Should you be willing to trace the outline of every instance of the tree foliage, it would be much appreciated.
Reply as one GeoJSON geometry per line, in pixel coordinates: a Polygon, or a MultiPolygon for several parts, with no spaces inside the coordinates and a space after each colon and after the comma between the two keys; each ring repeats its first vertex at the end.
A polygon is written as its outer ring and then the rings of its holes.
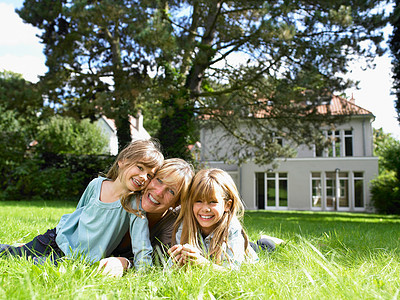
{"type": "MultiPolygon", "coordinates": [[[[120,150],[130,141],[130,132],[129,115],[136,113],[140,95],[147,85],[149,67],[146,52],[138,41],[142,40],[146,34],[146,24],[149,20],[148,13],[140,8],[135,1],[88,1],[42,0],[38,1],[26,0],[23,7],[18,12],[25,21],[43,30],[40,37],[45,46],[46,64],[49,70],[41,80],[41,87],[51,101],[58,105],[58,111],[71,115],[94,120],[103,114],[110,118],[115,120],[120,150]]],[[[148,46],[149,54],[153,53],[148,46]]]]}
{"type": "Polygon", "coordinates": [[[394,10],[391,16],[391,23],[393,27],[393,33],[390,38],[390,48],[393,56],[392,57],[393,84],[394,92],[396,96],[395,104],[395,108],[397,112],[397,119],[400,124],[400,0],[394,0],[395,5],[394,10]]]}
{"type": "Polygon", "coordinates": [[[385,170],[395,172],[398,179],[400,182],[400,141],[395,139],[391,134],[384,133],[382,128],[378,129],[379,130],[374,129],[374,155],[379,156],[379,170],[381,174],[385,170]]]}
{"type": "Polygon", "coordinates": [[[42,98],[35,85],[22,79],[22,75],[8,71],[4,71],[0,73],[0,133],[1,137],[0,142],[0,168],[1,174],[5,175],[24,161],[26,152],[34,138],[37,131],[37,127],[43,115],[45,115],[45,111],[42,98]]]}
{"type": "Polygon", "coordinates": [[[58,199],[72,198],[76,200],[83,191],[89,181],[100,171],[104,171],[111,164],[114,159],[107,156],[97,156],[102,153],[107,142],[97,126],[87,120],[80,122],[72,118],[67,118],[59,116],[52,116],[54,112],[49,106],[45,105],[43,99],[37,86],[24,80],[20,74],[6,71],[0,73],[0,172],[2,176],[0,182],[0,199],[12,199],[16,200],[38,198],[53,200],[58,199]],[[97,154],[89,156],[87,154],[97,154]]]}
{"type": "Polygon", "coordinates": [[[196,120],[202,117],[223,128],[238,139],[235,150],[239,153],[260,153],[259,161],[269,162],[277,156],[285,156],[287,149],[269,147],[273,136],[290,136],[293,141],[299,143],[313,143],[321,125],[337,121],[327,114],[322,116],[314,107],[330,101],[332,92],[341,92],[352,84],[338,75],[347,71],[350,58],[361,54],[368,59],[382,52],[379,44],[382,40],[382,34],[379,30],[388,22],[379,6],[387,1],[380,0],[357,1],[345,0],[315,1],[225,1],[221,0],[169,1],[143,1],[26,0],[19,14],[26,21],[44,30],[41,38],[46,47],[45,51],[49,71],[42,80],[51,99],[62,99],[63,108],[82,116],[95,117],[102,113],[116,120],[120,142],[127,139],[127,114],[134,112],[148,95],[152,95],[153,103],[160,99],[162,115],[159,137],[169,155],[187,157],[187,145],[197,140],[196,120]],[[259,122],[259,112],[267,112],[262,115],[263,122],[259,122]]]}
{"type": "Polygon", "coordinates": [[[175,101],[189,113],[193,111],[196,116],[204,116],[215,125],[223,127],[229,136],[235,136],[238,142],[234,145],[239,161],[257,153],[259,162],[269,162],[278,156],[285,156],[289,153],[286,148],[271,147],[274,136],[288,136],[296,143],[314,143],[321,125],[338,122],[328,114],[323,116],[316,110],[316,106],[330,101],[332,93],[342,91],[353,83],[342,80],[338,74],[346,73],[351,55],[362,55],[369,58],[382,53],[379,44],[383,38],[378,29],[386,23],[383,11],[374,10],[382,1],[205,1],[166,1],[169,5],[163,19],[174,38],[175,48],[168,47],[161,58],[165,59],[164,77],[170,90],[177,89],[183,91],[175,93],[175,101]],[[367,41],[376,48],[363,47],[367,41]],[[177,51],[171,56],[170,49],[177,51]]]}
{"type": "Polygon", "coordinates": [[[36,138],[37,142],[36,150],[42,153],[70,154],[81,155],[94,155],[105,154],[108,141],[107,137],[102,132],[100,128],[95,124],[86,119],[78,121],[71,117],[54,116],[46,122],[40,126],[38,134],[36,138]]]}
{"type": "Polygon", "coordinates": [[[29,126],[30,124],[35,125],[37,121],[51,113],[51,108],[43,106],[43,99],[36,85],[23,79],[22,75],[9,71],[2,71],[0,74],[0,106],[5,110],[13,113],[15,118],[23,125],[29,126]]]}
{"type": "Polygon", "coordinates": [[[379,176],[372,180],[371,187],[372,201],[375,207],[379,212],[391,214],[400,214],[400,141],[396,140],[391,134],[387,134],[383,132],[382,128],[378,130],[374,130],[374,154],[379,157],[379,176]]]}

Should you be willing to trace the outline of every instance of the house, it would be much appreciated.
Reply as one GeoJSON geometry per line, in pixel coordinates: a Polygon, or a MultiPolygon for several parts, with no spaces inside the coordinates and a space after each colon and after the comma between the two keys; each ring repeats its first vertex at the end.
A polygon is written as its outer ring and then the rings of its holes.
{"type": "MultiPolygon", "coordinates": [[[[104,116],[100,117],[97,122],[98,125],[109,140],[108,150],[111,155],[118,155],[118,146],[117,129],[115,125],[115,121],[104,116]]],[[[147,139],[151,138],[151,137],[143,126],[143,116],[140,111],[139,111],[136,117],[130,116],[130,128],[132,140],[137,139],[147,139]]]]}
{"type": "MultiPolygon", "coordinates": [[[[343,123],[338,125],[333,131],[330,127],[322,128],[323,133],[330,142],[330,146],[324,149],[311,148],[305,145],[297,148],[297,156],[293,158],[277,159],[278,165],[258,165],[253,162],[245,163],[241,165],[225,163],[216,159],[215,151],[225,151],[220,149],[220,140],[217,135],[224,129],[218,128],[211,129],[204,127],[201,131],[201,162],[209,167],[216,167],[226,170],[235,181],[245,204],[246,209],[256,210],[260,209],[277,210],[301,210],[366,212],[372,210],[370,203],[369,183],[378,173],[378,158],[373,156],[373,138],[372,123],[375,117],[371,112],[356,105],[354,99],[347,100],[334,95],[330,104],[331,112],[338,115],[347,115],[350,110],[352,115],[343,123]]],[[[323,113],[327,106],[321,106],[317,108],[323,113]]],[[[280,142],[284,144],[290,142],[282,138],[280,142]]]]}

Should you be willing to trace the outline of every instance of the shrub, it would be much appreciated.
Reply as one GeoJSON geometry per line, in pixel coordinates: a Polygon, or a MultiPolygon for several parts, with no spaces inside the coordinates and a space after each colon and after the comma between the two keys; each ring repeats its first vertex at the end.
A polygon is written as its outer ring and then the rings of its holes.
{"type": "Polygon", "coordinates": [[[98,126],[86,119],[84,120],[78,121],[70,117],[54,116],[47,122],[40,126],[38,135],[36,136],[37,144],[36,149],[41,153],[49,153],[47,152],[62,154],[68,153],[71,154],[81,154],[85,155],[98,154],[103,154],[106,152],[106,148],[108,141],[98,126]]]}
{"type": "Polygon", "coordinates": [[[371,181],[371,185],[372,203],[379,213],[394,214],[400,214],[400,184],[394,171],[383,171],[379,176],[371,181]]]}
{"type": "Polygon", "coordinates": [[[78,155],[64,154],[44,153],[34,158],[25,160],[21,165],[16,168],[9,178],[9,183],[0,197],[4,200],[20,200],[33,199],[56,200],[78,200],[89,182],[101,172],[106,172],[113,162],[115,158],[114,156],[78,155]]]}

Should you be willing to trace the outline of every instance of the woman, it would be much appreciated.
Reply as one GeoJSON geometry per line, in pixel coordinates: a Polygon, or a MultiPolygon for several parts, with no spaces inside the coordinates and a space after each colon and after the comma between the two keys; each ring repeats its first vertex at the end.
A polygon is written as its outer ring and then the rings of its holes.
{"type": "MultiPolygon", "coordinates": [[[[167,159],[144,191],[142,198],[142,207],[146,212],[146,216],[149,222],[150,236],[150,240],[153,247],[153,251],[155,260],[162,259],[171,245],[173,228],[175,222],[179,213],[181,201],[186,197],[192,178],[194,174],[192,166],[182,159],[167,159]]],[[[114,257],[105,258],[100,261],[99,269],[103,274],[113,276],[122,276],[124,271],[130,267],[131,263],[127,258],[132,258],[132,253],[130,250],[130,236],[128,231],[118,247],[113,252],[114,257]]],[[[256,244],[250,243],[256,252],[261,250],[272,251],[275,249],[275,245],[283,242],[282,240],[262,235],[256,244]]]]}
{"type": "MultiPolygon", "coordinates": [[[[150,232],[150,240],[153,247],[154,259],[157,260],[163,257],[166,252],[165,247],[171,245],[173,226],[179,213],[178,207],[187,192],[188,188],[194,174],[193,167],[185,161],[177,158],[165,160],[161,168],[147,186],[143,193],[142,200],[142,209],[146,212],[146,216],[148,220],[150,232]]],[[[122,276],[124,270],[130,268],[130,261],[127,259],[132,257],[129,232],[127,232],[120,244],[113,252],[114,257],[105,258],[100,261],[99,269],[105,274],[113,276],[122,276]]],[[[123,207],[128,211],[132,208],[129,204],[123,207]]]]}

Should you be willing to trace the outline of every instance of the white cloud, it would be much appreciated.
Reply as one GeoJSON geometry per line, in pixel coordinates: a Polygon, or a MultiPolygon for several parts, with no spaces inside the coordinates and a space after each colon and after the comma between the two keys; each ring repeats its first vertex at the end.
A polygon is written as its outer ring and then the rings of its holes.
{"type": "Polygon", "coordinates": [[[373,124],[373,128],[383,128],[384,132],[388,133],[392,133],[395,137],[400,138],[400,126],[396,118],[396,111],[394,106],[395,96],[391,94],[393,81],[392,82],[391,59],[387,54],[382,57],[375,58],[376,69],[368,69],[363,71],[358,64],[354,65],[351,73],[347,74],[349,78],[360,81],[359,86],[360,90],[351,89],[346,91],[349,98],[353,94],[356,104],[372,112],[376,118],[373,124]]]}
{"type": "Polygon", "coordinates": [[[25,79],[32,82],[38,82],[38,75],[42,75],[46,72],[47,68],[44,64],[44,58],[30,55],[19,56],[11,55],[0,56],[0,71],[6,70],[11,71],[22,74],[25,79]]]}
{"type": "Polygon", "coordinates": [[[22,19],[15,13],[13,5],[10,4],[0,3],[0,28],[3,28],[0,31],[0,71],[7,70],[22,74],[25,79],[32,82],[38,82],[38,75],[42,75],[46,72],[47,68],[45,65],[45,58],[42,52],[44,46],[40,44],[39,39],[36,35],[41,32],[39,30],[28,24],[23,23],[22,19]]]}
{"type": "Polygon", "coordinates": [[[32,26],[23,22],[21,18],[15,13],[13,5],[2,3],[0,3],[0,28],[3,28],[0,32],[0,46],[8,45],[32,45],[30,44],[38,45],[39,40],[35,35],[41,32],[32,26]]]}

